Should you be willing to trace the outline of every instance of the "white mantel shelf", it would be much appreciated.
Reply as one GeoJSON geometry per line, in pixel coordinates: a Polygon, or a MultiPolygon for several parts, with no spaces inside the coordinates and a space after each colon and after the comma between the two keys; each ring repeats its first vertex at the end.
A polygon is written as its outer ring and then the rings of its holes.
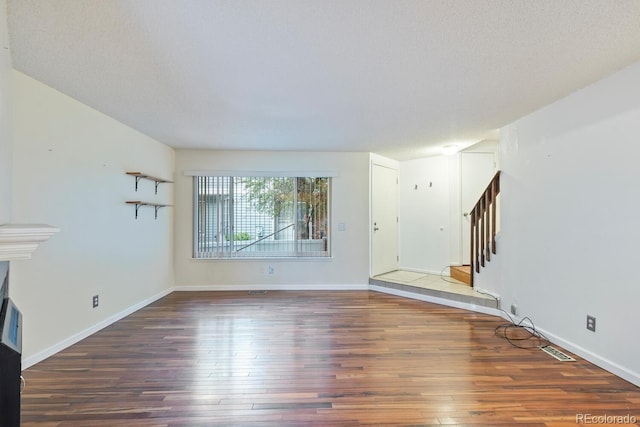
{"type": "Polygon", "coordinates": [[[30,259],[32,254],[37,248],[39,244],[46,241],[54,234],[60,231],[60,229],[49,225],[37,224],[5,224],[0,226],[0,261],[8,261],[30,259]]]}

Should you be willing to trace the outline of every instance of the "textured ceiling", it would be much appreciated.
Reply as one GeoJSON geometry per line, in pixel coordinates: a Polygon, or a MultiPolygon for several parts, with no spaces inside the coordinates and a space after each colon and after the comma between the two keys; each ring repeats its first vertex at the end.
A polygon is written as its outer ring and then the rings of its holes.
{"type": "Polygon", "coordinates": [[[458,141],[477,142],[504,125],[640,59],[640,0],[178,0],[8,0],[12,58],[16,69],[160,141],[177,148],[372,151],[401,160],[433,154],[435,147],[458,141]]]}

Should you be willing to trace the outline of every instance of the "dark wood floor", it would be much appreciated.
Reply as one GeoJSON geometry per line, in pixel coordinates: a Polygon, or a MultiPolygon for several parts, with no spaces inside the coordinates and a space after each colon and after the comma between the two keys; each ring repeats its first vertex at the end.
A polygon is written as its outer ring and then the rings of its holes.
{"type": "Polygon", "coordinates": [[[576,426],[576,414],[640,417],[640,389],[578,358],[577,362],[559,362],[539,350],[520,350],[494,335],[494,328],[504,321],[494,317],[373,292],[271,292],[267,294],[176,292],[25,371],[26,387],[22,397],[22,426],[324,426],[393,425],[576,426]]]}

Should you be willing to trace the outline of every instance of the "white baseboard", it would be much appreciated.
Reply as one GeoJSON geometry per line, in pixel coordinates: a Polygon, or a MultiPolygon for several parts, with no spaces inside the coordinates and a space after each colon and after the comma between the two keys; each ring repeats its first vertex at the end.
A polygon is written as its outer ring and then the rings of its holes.
{"type": "Polygon", "coordinates": [[[245,291],[268,290],[275,291],[279,290],[290,291],[316,291],[320,290],[333,291],[347,290],[351,291],[360,290],[369,290],[369,284],[307,284],[303,285],[285,284],[244,284],[240,285],[237,284],[233,285],[198,286],[187,285],[185,286],[175,286],[174,291],[245,291]]]}
{"type": "MultiPolygon", "coordinates": [[[[553,333],[545,330],[536,326],[536,330],[540,331],[551,343],[557,345],[607,371],[639,387],[640,387],[640,374],[632,371],[592,352],[582,347],[564,339],[553,333]]],[[[512,319],[517,322],[522,321],[521,317],[511,315],[512,319]]],[[[501,317],[510,320],[506,314],[501,313],[501,317]]]]}
{"type": "MultiPolygon", "coordinates": [[[[640,374],[632,371],[596,354],[541,328],[535,327],[553,343],[581,357],[599,367],[639,387],[640,387],[640,374]]],[[[370,285],[370,289],[376,291],[438,304],[501,317],[507,320],[518,322],[523,319],[516,316],[509,318],[507,314],[501,310],[457,301],[453,301],[427,295],[417,294],[395,289],[370,285]]]]}
{"type": "Polygon", "coordinates": [[[80,341],[88,337],[102,329],[131,314],[161,298],[173,292],[174,288],[169,288],[126,309],[109,317],[98,323],[54,345],[31,356],[27,357],[22,360],[22,368],[26,369],[55,354],[80,341]]]}

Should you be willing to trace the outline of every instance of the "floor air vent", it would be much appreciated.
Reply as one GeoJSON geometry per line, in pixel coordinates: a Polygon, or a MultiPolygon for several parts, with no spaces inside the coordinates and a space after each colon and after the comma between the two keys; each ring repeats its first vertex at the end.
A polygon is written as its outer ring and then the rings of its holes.
{"type": "Polygon", "coordinates": [[[568,355],[552,346],[548,345],[540,348],[542,350],[555,358],[560,361],[575,361],[575,359],[569,356],[568,355]]]}
{"type": "Polygon", "coordinates": [[[258,295],[267,294],[267,291],[265,290],[258,290],[254,291],[249,291],[248,294],[251,295],[258,295]]]}

